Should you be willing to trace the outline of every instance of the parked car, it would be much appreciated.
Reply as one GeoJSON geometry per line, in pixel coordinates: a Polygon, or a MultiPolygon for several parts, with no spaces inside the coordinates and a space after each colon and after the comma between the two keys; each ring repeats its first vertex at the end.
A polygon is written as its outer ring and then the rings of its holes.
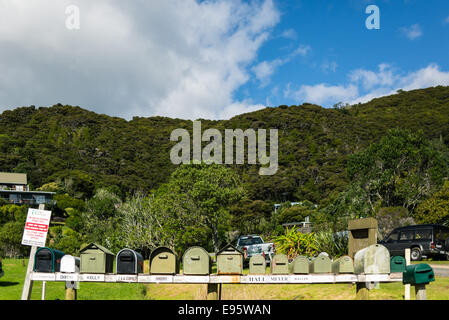
{"type": "Polygon", "coordinates": [[[441,258],[449,260],[449,228],[441,225],[433,224],[425,224],[395,228],[384,240],[377,242],[383,245],[389,250],[391,256],[404,256],[406,247],[411,249],[411,260],[418,261],[425,257],[441,258]]]}
{"type": "Polygon", "coordinates": [[[239,237],[235,246],[240,250],[244,252],[244,263],[246,266],[249,262],[249,259],[254,255],[263,255],[268,264],[269,264],[271,260],[274,255],[274,243],[264,243],[262,237],[255,235],[245,235],[239,237]]]}

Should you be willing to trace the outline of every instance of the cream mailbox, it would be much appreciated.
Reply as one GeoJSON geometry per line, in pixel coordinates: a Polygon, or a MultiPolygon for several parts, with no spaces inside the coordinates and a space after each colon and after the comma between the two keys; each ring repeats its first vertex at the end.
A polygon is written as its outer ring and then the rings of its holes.
{"type": "Polygon", "coordinates": [[[332,272],[336,274],[353,273],[354,273],[354,266],[353,261],[350,256],[345,255],[332,262],[332,272]]]}
{"type": "Polygon", "coordinates": [[[66,255],[62,257],[60,271],[63,273],[79,273],[80,269],[80,258],[69,255],[66,255]]]}
{"type": "Polygon", "coordinates": [[[387,248],[379,244],[375,244],[367,247],[357,252],[354,257],[354,270],[356,274],[386,274],[390,273],[390,256],[389,252],[387,248]]]}
{"type": "Polygon", "coordinates": [[[296,274],[308,274],[309,272],[309,259],[305,256],[297,256],[292,262],[290,265],[291,273],[296,274]]]}
{"type": "Polygon", "coordinates": [[[332,267],[330,258],[324,253],[320,253],[318,256],[309,262],[309,273],[331,273],[332,267]]]}

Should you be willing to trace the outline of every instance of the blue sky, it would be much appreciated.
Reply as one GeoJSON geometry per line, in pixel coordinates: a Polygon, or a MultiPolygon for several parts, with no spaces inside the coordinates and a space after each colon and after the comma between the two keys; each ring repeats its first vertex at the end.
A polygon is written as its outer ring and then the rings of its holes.
{"type": "Polygon", "coordinates": [[[57,0],[2,0],[0,4],[0,112],[22,106],[50,106],[57,103],[79,106],[96,112],[130,119],[134,116],[164,116],[188,119],[228,119],[233,116],[271,106],[300,104],[307,102],[329,107],[339,102],[352,104],[395,93],[398,89],[409,90],[439,85],[449,86],[449,0],[380,0],[376,1],[354,0],[153,0],[57,0]],[[368,30],[364,24],[369,15],[364,12],[369,5],[376,5],[380,11],[380,29],[368,30]]]}
{"type": "MultiPolygon", "coordinates": [[[[295,91],[302,85],[315,86],[321,84],[347,87],[350,83],[351,72],[358,69],[379,72],[379,65],[386,64],[395,76],[402,77],[436,63],[441,71],[449,71],[449,1],[439,0],[423,1],[419,0],[363,1],[348,0],[330,1],[319,0],[315,1],[279,1],[275,2],[280,12],[280,21],[276,26],[270,38],[260,49],[258,63],[273,61],[287,57],[298,45],[310,48],[305,56],[298,55],[284,64],[277,66],[270,77],[261,82],[254,78],[235,92],[238,98],[252,98],[254,102],[274,106],[282,104],[301,104],[303,100],[285,94],[285,89],[288,85],[295,91]],[[365,20],[371,15],[365,13],[366,6],[376,4],[380,11],[380,29],[367,30],[365,20]]],[[[325,105],[330,106],[340,101],[331,98],[325,101],[325,105]]],[[[359,89],[359,95],[367,94],[370,90],[359,89]]],[[[394,85],[386,88],[396,89],[394,85]]]]}

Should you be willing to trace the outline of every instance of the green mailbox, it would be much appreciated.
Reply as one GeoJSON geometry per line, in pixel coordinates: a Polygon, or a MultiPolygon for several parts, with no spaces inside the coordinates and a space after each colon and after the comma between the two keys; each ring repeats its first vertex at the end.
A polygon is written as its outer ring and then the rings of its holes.
{"type": "Polygon", "coordinates": [[[183,274],[190,275],[207,275],[211,273],[212,260],[208,252],[202,247],[194,246],[186,250],[183,256],[183,274]]]}
{"type": "Polygon", "coordinates": [[[289,270],[288,259],[286,255],[284,254],[277,254],[272,258],[271,265],[271,274],[279,275],[280,274],[289,274],[289,270]]]}
{"type": "Polygon", "coordinates": [[[243,274],[243,252],[238,249],[232,245],[228,244],[220,250],[218,251],[216,260],[217,264],[217,274],[222,275],[239,275],[243,274]]]}
{"type": "Polygon", "coordinates": [[[60,271],[61,259],[65,254],[61,251],[53,249],[46,247],[42,247],[37,249],[35,255],[34,272],[47,272],[51,273],[60,271]]]}
{"type": "Polygon", "coordinates": [[[91,243],[80,250],[80,273],[96,273],[100,274],[109,273],[113,273],[114,254],[104,247],[95,243],[91,243]]]}
{"type": "Polygon", "coordinates": [[[249,263],[249,274],[265,274],[266,272],[266,261],[264,256],[262,255],[254,255],[250,258],[249,263]]]}
{"type": "Polygon", "coordinates": [[[296,274],[308,274],[309,272],[309,260],[307,257],[303,256],[297,256],[292,262],[290,265],[290,269],[291,273],[296,274]]]}
{"type": "Polygon", "coordinates": [[[427,284],[433,281],[435,281],[435,277],[433,269],[427,264],[422,263],[420,264],[408,265],[403,273],[403,284],[409,284],[413,285],[418,284],[427,284]]]}
{"type": "Polygon", "coordinates": [[[348,256],[346,255],[339,258],[332,262],[332,273],[339,274],[354,273],[354,267],[353,260],[348,256]]]}
{"type": "Polygon", "coordinates": [[[171,274],[173,275],[178,273],[179,269],[179,262],[177,256],[170,248],[166,247],[158,247],[151,253],[149,262],[150,266],[150,274],[171,274]]]}
{"type": "Polygon", "coordinates": [[[394,273],[395,272],[402,272],[406,271],[406,262],[404,257],[400,256],[392,256],[390,260],[390,272],[394,273]]]}
{"type": "Polygon", "coordinates": [[[309,262],[309,273],[331,273],[332,268],[330,259],[327,255],[323,254],[319,254],[316,258],[309,262]]]}

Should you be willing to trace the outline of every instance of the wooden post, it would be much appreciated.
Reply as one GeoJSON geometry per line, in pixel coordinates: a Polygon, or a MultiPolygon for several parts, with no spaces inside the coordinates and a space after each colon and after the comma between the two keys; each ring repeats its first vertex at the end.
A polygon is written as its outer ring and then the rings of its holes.
{"type": "Polygon", "coordinates": [[[357,282],[356,285],[356,300],[369,300],[369,291],[366,282],[357,282]]]}
{"type": "Polygon", "coordinates": [[[70,281],[66,281],[65,284],[66,291],[65,292],[65,300],[77,300],[77,291],[79,288],[79,282],[70,281]]]}
{"type": "MultiPolygon", "coordinates": [[[[406,300],[410,300],[411,294],[410,292],[411,286],[410,284],[405,284],[404,287],[404,299],[406,300]]],[[[410,255],[410,248],[406,248],[408,249],[405,249],[405,254],[406,266],[410,265],[411,260],[410,255]]]]}
{"type": "Polygon", "coordinates": [[[77,300],[77,290],[73,288],[67,288],[66,286],[65,296],[65,300],[77,300]]]}
{"type": "Polygon", "coordinates": [[[216,283],[208,283],[207,286],[207,300],[218,300],[218,284],[216,283]]]}
{"type": "Polygon", "coordinates": [[[426,295],[426,289],[425,284],[416,284],[415,287],[415,292],[416,300],[427,300],[426,295]]]}
{"type": "MultiPolygon", "coordinates": [[[[32,246],[31,248],[30,255],[28,263],[26,276],[25,278],[24,285],[22,293],[21,300],[30,300],[33,285],[33,281],[31,280],[31,276],[33,271],[35,259],[35,254],[37,250],[37,246],[32,246]]],[[[40,204],[39,206],[39,210],[45,210],[45,206],[44,204],[40,204]]]]}
{"type": "Polygon", "coordinates": [[[31,247],[30,255],[27,268],[25,280],[21,298],[21,300],[30,300],[33,285],[33,281],[31,279],[31,275],[33,271],[34,265],[34,259],[37,249],[36,245],[31,247]]]}

